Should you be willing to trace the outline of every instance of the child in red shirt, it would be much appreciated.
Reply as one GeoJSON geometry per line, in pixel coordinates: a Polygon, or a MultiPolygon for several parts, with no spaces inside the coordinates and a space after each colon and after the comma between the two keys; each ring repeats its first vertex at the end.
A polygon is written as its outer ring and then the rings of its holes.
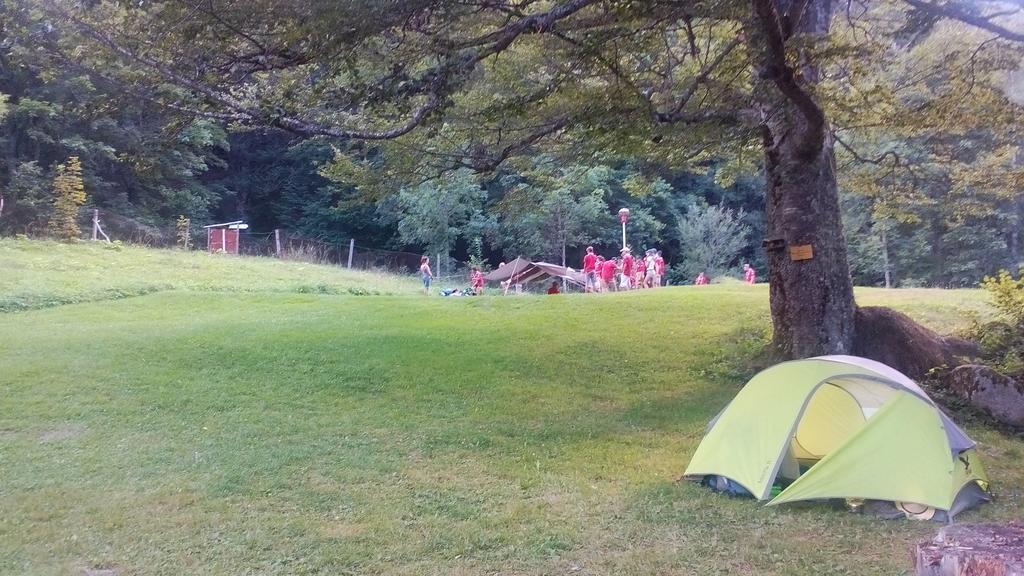
{"type": "Polygon", "coordinates": [[[586,277],[586,291],[591,292],[595,291],[597,287],[597,276],[596,272],[597,258],[591,245],[586,248],[586,254],[583,259],[583,272],[586,277]]]}
{"type": "Polygon", "coordinates": [[[484,276],[479,268],[472,268],[471,281],[471,286],[475,295],[482,295],[484,287],[484,276]]]}
{"type": "Polygon", "coordinates": [[[602,264],[601,273],[601,277],[602,283],[607,290],[616,290],[615,275],[617,267],[614,260],[607,260],[602,264]]]}

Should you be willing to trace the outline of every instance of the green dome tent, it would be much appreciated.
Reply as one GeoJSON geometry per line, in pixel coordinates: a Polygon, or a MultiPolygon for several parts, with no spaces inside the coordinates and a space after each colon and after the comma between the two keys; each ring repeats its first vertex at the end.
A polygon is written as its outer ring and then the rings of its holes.
{"type": "Polygon", "coordinates": [[[831,498],[880,500],[924,506],[944,511],[949,518],[969,507],[988,500],[987,477],[974,451],[975,443],[907,376],[879,362],[852,356],[826,356],[780,363],[755,375],[711,424],[683,476],[694,479],[716,476],[733,481],[762,502],[771,498],[773,484],[789,485],[768,504],[831,498]]]}

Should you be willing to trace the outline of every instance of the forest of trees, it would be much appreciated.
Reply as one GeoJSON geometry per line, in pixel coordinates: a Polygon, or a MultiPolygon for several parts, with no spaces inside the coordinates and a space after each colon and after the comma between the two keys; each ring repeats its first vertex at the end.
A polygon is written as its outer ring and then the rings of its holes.
{"type": "MultiPolygon", "coordinates": [[[[689,281],[698,269],[712,267],[715,274],[733,273],[744,260],[765,268],[765,173],[755,134],[694,128],[685,143],[671,139],[654,150],[648,141],[630,141],[629,132],[590,130],[575,139],[534,145],[528,154],[508,154],[498,162],[441,165],[429,160],[409,170],[432,140],[435,160],[454,137],[443,124],[406,142],[354,145],[354,140],[220,120],[168,99],[177,88],[130,80],[133,72],[105,57],[81,55],[83,30],[46,6],[73,3],[0,0],[3,27],[0,31],[0,235],[51,236],[60,167],[72,157],[80,159],[87,197],[83,211],[100,208],[111,237],[171,245],[179,215],[199,224],[244,218],[255,230],[283,229],[338,245],[353,237],[362,246],[436,254],[493,264],[520,255],[575,264],[584,245],[592,243],[611,254],[619,247],[618,208],[630,208],[629,241],[636,248],[660,247],[675,266],[674,282],[689,281]],[[707,246],[725,257],[708,261],[707,246]]],[[[1024,157],[1020,127],[1024,82],[1018,73],[1021,46],[962,23],[929,24],[918,28],[887,23],[893,4],[852,4],[860,19],[837,18],[819,89],[833,120],[840,198],[851,272],[856,285],[969,286],[1002,267],[1014,269],[1024,260],[1020,221],[1024,215],[1024,157]]],[[[727,32],[696,19],[670,36],[700,61],[732,53],[727,32]],[[698,44],[686,43],[695,28],[698,44]]],[[[499,74],[516,74],[516,66],[537,55],[511,53],[499,74]]],[[[117,3],[94,2],[95,20],[117,17],[117,3]]],[[[640,67],[669,66],[655,55],[640,67]]]]}

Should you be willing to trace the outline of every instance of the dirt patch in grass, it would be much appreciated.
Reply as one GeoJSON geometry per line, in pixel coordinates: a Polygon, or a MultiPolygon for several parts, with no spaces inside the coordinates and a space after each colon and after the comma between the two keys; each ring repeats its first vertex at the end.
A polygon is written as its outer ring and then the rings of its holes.
{"type": "Polygon", "coordinates": [[[353,538],[362,534],[366,531],[366,526],[361,524],[342,522],[329,522],[320,526],[319,531],[321,536],[331,539],[346,539],[353,538]]]}
{"type": "Polygon", "coordinates": [[[86,567],[81,569],[77,574],[77,576],[120,576],[121,572],[119,568],[113,565],[99,565],[94,567],[86,567]]]}
{"type": "Polygon", "coordinates": [[[44,443],[65,441],[81,437],[85,434],[87,430],[86,426],[79,424],[66,424],[61,426],[48,430],[40,434],[39,441],[44,443]]]}

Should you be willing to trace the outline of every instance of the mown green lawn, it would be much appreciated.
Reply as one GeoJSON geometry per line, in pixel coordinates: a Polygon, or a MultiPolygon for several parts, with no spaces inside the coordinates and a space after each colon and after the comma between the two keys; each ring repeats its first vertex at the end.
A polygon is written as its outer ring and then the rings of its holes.
{"type": "MultiPolygon", "coordinates": [[[[120,574],[890,574],[906,573],[912,543],[933,533],[937,525],[863,518],[822,504],[767,509],[754,502],[715,495],[687,482],[676,482],[708,421],[743,384],[767,335],[766,288],[729,285],[613,295],[540,297],[427,298],[415,295],[362,297],[289,293],[166,292],[124,299],[0,315],[0,574],[78,574],[84,569],[111,569],[120,574]]],[[[960,518],[966,521],[1019,518],[1024,496],[1023,443],[987,428],[973,428],[999,499],[960,518]]],[[[891,303],[944,330],[957,328],[985,305],[976,291],[860,292],[862,303],[891,303]]]]}

